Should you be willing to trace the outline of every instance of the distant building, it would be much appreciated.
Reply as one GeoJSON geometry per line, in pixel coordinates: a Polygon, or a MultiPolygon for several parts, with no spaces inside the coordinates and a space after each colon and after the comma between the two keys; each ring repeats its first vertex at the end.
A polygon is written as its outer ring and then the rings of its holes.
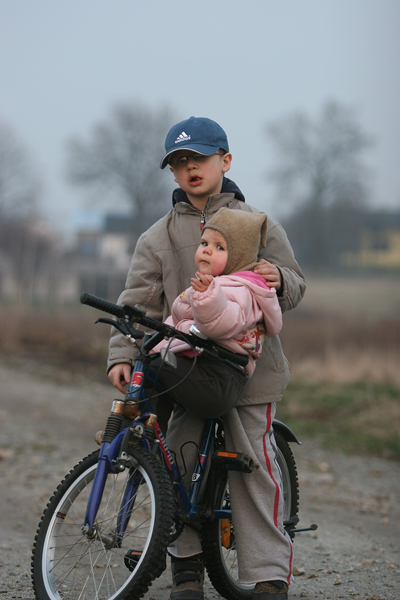
{"type": "MultiPolygon", "coordinates": [[[[140,234],[151,226],[158,217],[146,218],[140,221],[129,216],[108,214],[100,231],[86,230],[77,232],[75,245],[68,252],[63,248],[58,237],[48,224],[34,219],[25,222],[17,221],[13,223],[0,222],[0,300],[29,304],[37,302],[55,305],[76,304],[84,291],[115,302],[124,288],[133,252],[140,234]]],[[[341,265],[348,269],[359,269],[400,270],[400,211],[368,213],[365,217],[365,225],[357,251],[342,255],[341,265]]]]}
{"type": "Polygon", "coordinates": [[[76,245],[73,252],[75,260],[75,267],[72,272],[75,285],[70,288],[69,299],[79,298],[82,292],[88,292],[98,296],[115,302],[125,286],[126,279],[132,256],[138,239],[142,232],[149,228],[159,217],[155,216],[138,219],[123,215],[109,214],[105,217],[103,228],[99,231],[78,231],[76,245]]]}
{"type": "Polygon", "coordinates": [[[77,231],[75,245],[69,251],[63,248],[57,236],[47,223],[35,220],[13,227],[0,222],[0,299],[28,304],[35,302],[58,305],[79,302],[80,294],[87,292],[115,302],[124,288],[133,252],[140,234],[155,221],[157,217],[143,219],[139,221],[128,216],[114,215],[106,215],[102,230],[77,231]]]}
{"type": "Polygon", "coordinates": [[[57,236],[48,223],[34,217],[18,218],[0,219],[0,300],[29,304],[37,300],[43,300],[50,303],[54,302],[57,288],[57,275],[63,252],[57,236]]]}
{"type": "Polygon", "coordinates": [[[367,215],[365,223],[365,229],[362,234],[359,248],[357,252],[345,254],[343,262],[348,267],[392,269],[400,269],[400,211],[394,211],[390,212],[374,212],[367,215]]]}

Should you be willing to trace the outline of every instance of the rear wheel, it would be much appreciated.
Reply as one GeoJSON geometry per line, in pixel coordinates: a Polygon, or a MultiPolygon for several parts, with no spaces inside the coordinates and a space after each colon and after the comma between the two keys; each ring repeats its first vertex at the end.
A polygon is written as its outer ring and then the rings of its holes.
{"type": "Polygon", "coordinates": [[[140,598],[147,590],[153,580],[164,570],[167,545],[173,523],[174,505],[170,481],[160,462],[151,454],[141,448],[132,450],[132,466],[121,473],[108,475],[105,488],[91,535],[82,531],[88,500],[98,461],[98,452],[86,457],[74,468],[60,485],[48,504],[38,528],[33,551],[32,576],[36,599],[41,600],[80,600],[84,598],[95,600],[116,600],[140,598]],[[122,509],[122,499],[127,489],[135,491],[129,495],[129,522],[122,538],[116,534],[117,521],[122,509]]]}
{"type": "MultiPolygon", "coordinates": [[[[241,584],[238,580],[238,565],[234,526],[231,518],[212,521],[203,525],[202,541],[205,563],[210,580],[219,594],[230,600],[243,600],[251,598],[255,584],[241,584]]],[[[297,514],[298,509],[299,495],[297,472],[293,455],[288,444],[281,434],[275,431],[274,433],[277,447],[277,459],[282,475],[283,492],[285,501],[284,516],[284,521],[288,521],[297,514]]],[[[221,484],[217,507],[222,509],[230,509],[229,481],[226,473],[221,484]]]]}
{"type": "MultiPolygon", "coordinates": [[[[297,470],[293,454],[289,445],[281,433],[277,431],[273,431],[277,446],[277,460],[282,474],[282,478],[284,501],[284,522],[289,522],[292,518],[297,516],[299,505],[299,488],[297,470]]],[[[292,538],[294,537],[289,530],[289,534],[292,538]]]]}

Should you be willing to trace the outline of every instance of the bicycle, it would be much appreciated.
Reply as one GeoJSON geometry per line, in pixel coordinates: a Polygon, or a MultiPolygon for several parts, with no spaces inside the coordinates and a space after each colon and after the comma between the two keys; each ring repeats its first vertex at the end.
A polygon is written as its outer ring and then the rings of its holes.
{"type": "MultiPolygon", "coordinates": [[[[218,346],[195,329],[186,335],[165,324],[147,317],[142,307],[119,306],[89,294],[82,294],[81,302],[115,316],[117,319],[100,318],[96,322],[112,324],[134,344],[140,338],[143,343],[132,374],[125,400],[114,400],[104,432],[98,441],[102,446],[78,463],[60,484],[46,507],[38,527],[32,554],[32,583],[37,600],[136,600],[144,595],[152,583],[165,570],[168,545],[179,536],[185,523],[201,531],[203,552],[208,575],[214,587],[223,597],[234,600],[250,598],[254,586],[240,584],[238,580],[234,525],[231,517],[228,474],[231,469],[251,473],[254,466],[252,459],[241,453],[225,452],[222,418],[207,419],[189,492],[185,487],[173,456],[168,447],[143,387],[147,366],[158,355],[149,352],[164,338],[181,337],[194,349],[216,359],[244,366],[248,358],[218,346]],[[204,466],[209,456],[211,460],[203,502],[198,502],[200,489],[205,476],[204,466]],[[132,419],[132,407],[142,406],[140,415],[132,419]],[[156,333],[146,334],[134,325],[143,325],[156,333]],[[130,415],[129,425],[124,427],[124,418],[130,415]]],[[[285,501],[285,527],[292,539],[297,532],[316,529],[316,525],[296,530],[299,495],[296,465],[288,442],[300,443],[288,427],[276,419],[273,424],[285,501]]]]}

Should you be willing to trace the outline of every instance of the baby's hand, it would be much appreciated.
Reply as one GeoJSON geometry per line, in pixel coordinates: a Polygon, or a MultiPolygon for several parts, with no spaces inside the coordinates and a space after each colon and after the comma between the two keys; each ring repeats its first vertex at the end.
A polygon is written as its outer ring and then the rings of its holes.
{"type": "Polygon", "coordinates": [[[213,276],[211,275],[204,275],[197,271],[196,274],[196,278],[192,278],[191,281],[191,285],[195,291],[203,292],[206,291],[213,280],[213,276]]]}

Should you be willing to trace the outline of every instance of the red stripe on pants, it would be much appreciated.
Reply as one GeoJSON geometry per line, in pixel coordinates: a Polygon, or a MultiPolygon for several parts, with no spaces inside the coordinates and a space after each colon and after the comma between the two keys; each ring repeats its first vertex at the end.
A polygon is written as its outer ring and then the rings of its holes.
{"type": "Polygon", "coordinates": [[[265,433],[263,437],[263,445],[264,455],[268,472],[274,484],[276,489],[274,505],[274,523],[277,528],[278,526],[277,518],[278,516],[278,509],[279,503],[280,489],[279,485],[275,479],[272,474],[271,464],[270,459],[267,452],[267,446],[266,437],[271,428],[272,421],[271,416],[271,404],[268,404],[267,413],[267,428],[265,433]]]}
{"type": "Polygon", "coordinates": [[[292,568],[293,556],[293,546],[291,540],[290,543],[290,547],[291,551],[289,563],[289,574],[287,580],[288,585],[292,584],[291,583],[292,568]]]}

